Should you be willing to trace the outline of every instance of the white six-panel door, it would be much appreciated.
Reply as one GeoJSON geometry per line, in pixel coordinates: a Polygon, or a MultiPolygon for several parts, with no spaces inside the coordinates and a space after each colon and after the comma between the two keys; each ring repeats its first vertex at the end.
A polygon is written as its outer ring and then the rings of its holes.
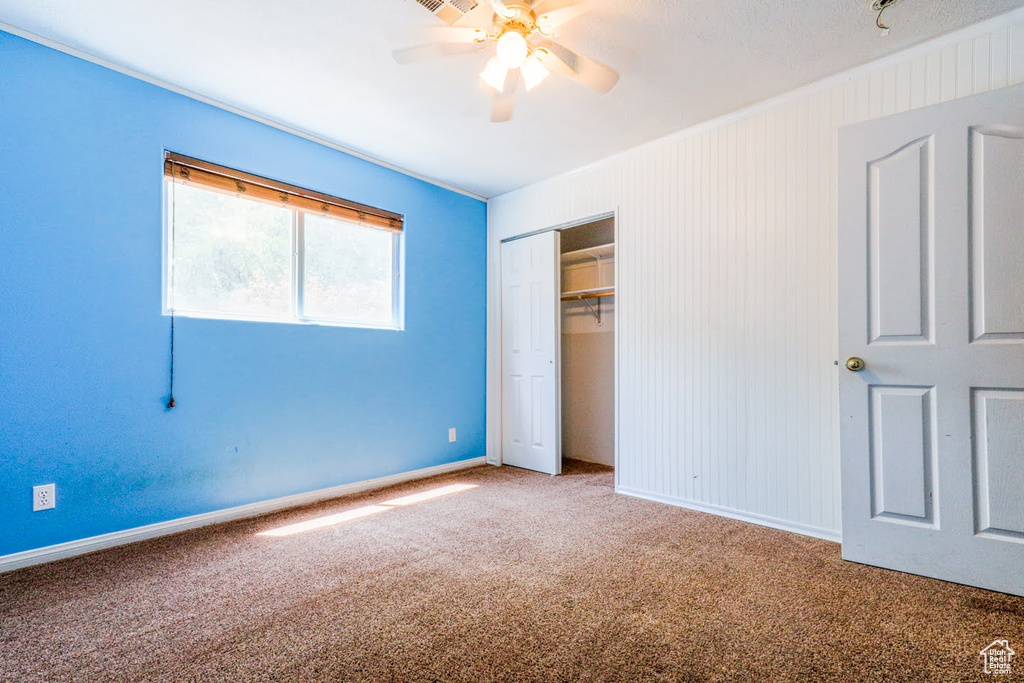
{"type": "Polygon", "coordinates": [[[561,473],[560,324],[559,306],[560,288],[560,235],[556,230],[502,243],[502,463],[554,475],[561,473]]]}
{"type": "Polygon", "coordinates": [[[840,368],[843,557],[847,559],[1024,596],[1024,88],[1013,87],[843,129],[840,134],[839,257],[841,366],[851,357],[864,359],[863,370],[840,368]]]}

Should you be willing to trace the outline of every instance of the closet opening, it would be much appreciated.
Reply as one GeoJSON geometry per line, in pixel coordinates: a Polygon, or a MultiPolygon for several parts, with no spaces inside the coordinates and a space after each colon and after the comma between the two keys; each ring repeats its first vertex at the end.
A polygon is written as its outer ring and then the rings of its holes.
{"type": "Polygon", "coordinates": [[[561,426],[562,458],[612,466],[615,462],[615,217],[607,217],[593,222],[562,229],[560,238],[561,302],[561,426]]]}

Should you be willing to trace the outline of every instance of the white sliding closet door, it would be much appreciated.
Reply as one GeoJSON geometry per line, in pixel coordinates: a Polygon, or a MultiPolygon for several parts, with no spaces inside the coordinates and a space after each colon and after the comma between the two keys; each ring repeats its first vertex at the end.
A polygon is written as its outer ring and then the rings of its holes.
{"type": "Polygon", "coordinates": [[[560,235],[556,230],[502,243],[502,462],[506,464],[555,475],[561,473],[560,378],[560,235]]]}
{"type": "Polygon", "coordinates": [[[844,129],[840,134],[839,257],[840,281],[840,349],[847,367],[840,370],[843,558],[1024,596],[1024,87],[1012,87],[844,129]]]}

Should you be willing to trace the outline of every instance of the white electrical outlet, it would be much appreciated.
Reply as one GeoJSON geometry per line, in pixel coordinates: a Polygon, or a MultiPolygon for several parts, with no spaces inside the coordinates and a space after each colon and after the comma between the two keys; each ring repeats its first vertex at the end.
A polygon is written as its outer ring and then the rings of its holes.
{"type": "Polygon", "coordinates": [[[456,427],[455,429],[454,427],[449,429],[449,443],[453,443],[456,442],[456,427]]]}
{"type": "Polygon", "coordinates": [[[48,485],[37,486],[33,487],[33,511],[40,511],[55,508],[55,484],[46,484],[48,485]]]}

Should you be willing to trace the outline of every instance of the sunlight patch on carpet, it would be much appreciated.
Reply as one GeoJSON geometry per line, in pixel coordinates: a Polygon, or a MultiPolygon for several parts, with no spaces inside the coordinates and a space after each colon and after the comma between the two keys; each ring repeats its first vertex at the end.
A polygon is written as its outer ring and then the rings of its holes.
{"type": "Polygon", "coordinates": [[[384,502],[383,505],[392,506],[405,506],[467,490],[477,488],[477,485],[471,484],[455,484],[391,500],[384,502]]]}
{"type": "Polygon", "coordinates": [[[393,509],[394,508],[375,505],[371,505],[335,514],[261,532],[256,535],[279,537],[292,535],[320,529],[393,509]]]}
{"type": "Polygon", "coordinates": [[[390,500],[378,505],[370,505],[339,513],[329,515],[265,531],[259,532],[257,536],[284,537],[321,529],[393,509],[397,507],[403,507],[472,489],[477,488],[476,484],[454,484],[390,500]]]}

